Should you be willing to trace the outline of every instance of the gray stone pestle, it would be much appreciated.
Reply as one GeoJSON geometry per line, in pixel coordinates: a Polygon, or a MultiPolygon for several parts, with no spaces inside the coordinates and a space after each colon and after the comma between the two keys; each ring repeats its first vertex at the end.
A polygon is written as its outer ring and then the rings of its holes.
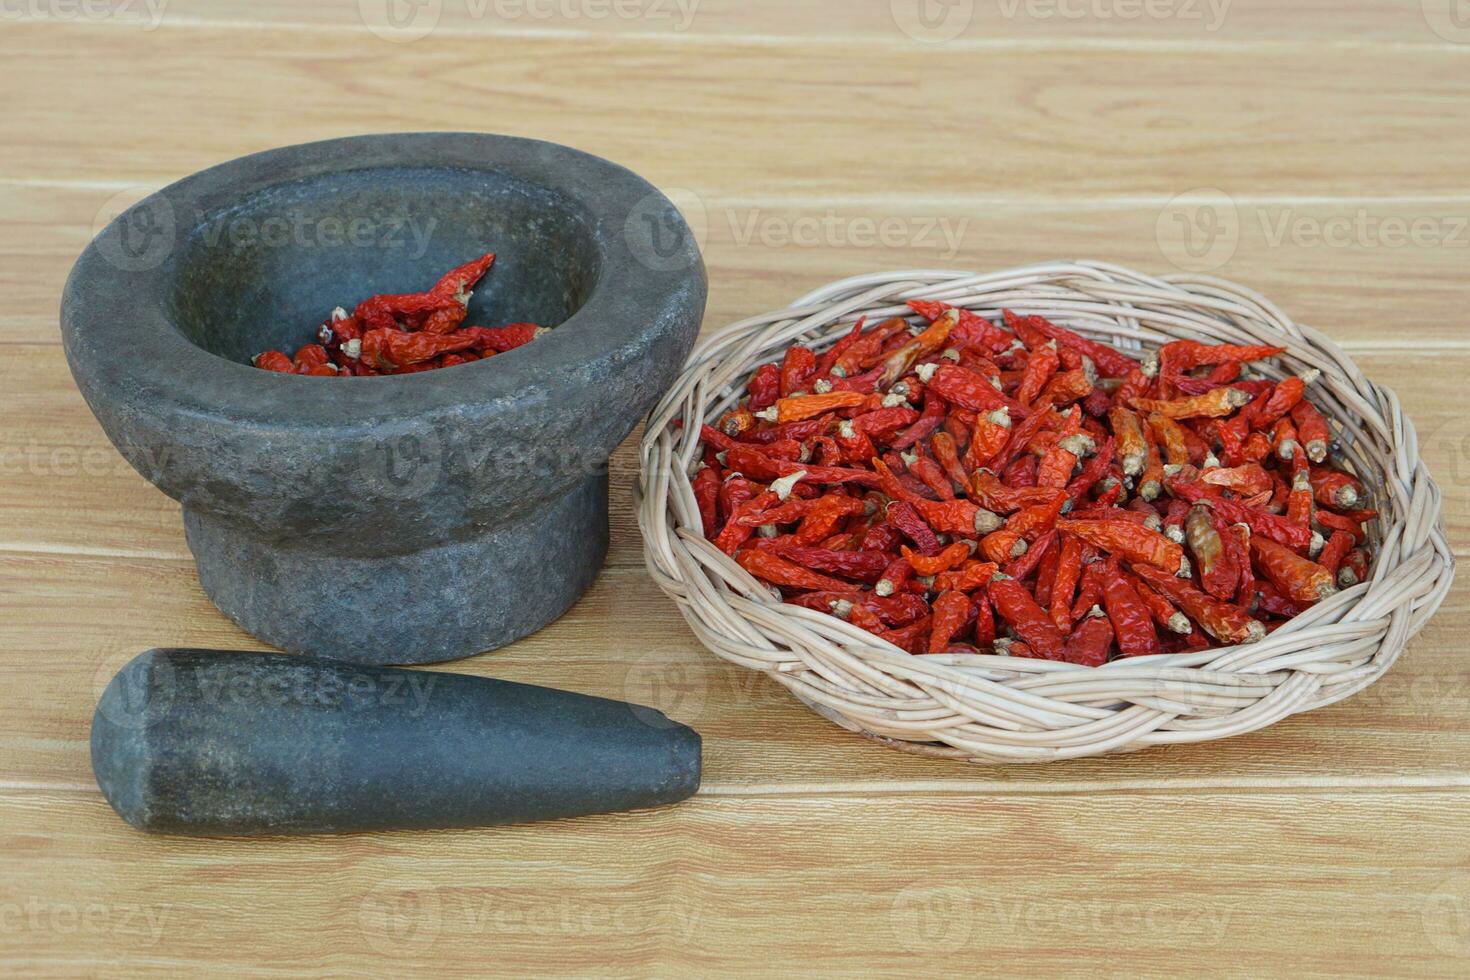
{"type": "Polygon", "coordinates": [[[701,769],[701,736],[653,709],[569,692],[461,674],[386,668],[276,654],[157,648],[132,659],[108,684],[94,715],[91,739],[93,771],[108,802],[130,825],[151,832],[218,836],[476,827],[660,806],[688,798],[698,788],[701,769]]]}

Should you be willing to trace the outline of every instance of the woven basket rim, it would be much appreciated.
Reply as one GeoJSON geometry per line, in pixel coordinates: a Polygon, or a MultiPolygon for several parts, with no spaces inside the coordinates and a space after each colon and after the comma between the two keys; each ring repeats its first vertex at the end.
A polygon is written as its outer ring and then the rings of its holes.
{"type": "Polygon", "coordinates": [[[1295,323],[1262,295],[1226,280],[1204,275],[1150,276],[1101,261],[1047,262],[985,274],[948,270],[880,272],[832,282],[801,297],[788,307],[733,323],[701,340],[673,387],[650,413],[642,440],[636,502],[648,570],[707,647],[725,660],[766,673],[830,721],[884,744],[918,754],[980,762],[1029,762],[1131,751],[1151,745],[1229,737],[1350,696],[1382,677],[1445,599],[1456,567],[1444,530],[1441,493],[1418,454],[1417,437],[1394,392],[1370,382],[1341,348],[1320,332],[1295,323]],[[1370,530],[1375,562],[1369,579],[1319,604],[1256,645],[1118,660],[1096,667],[987,654],[913,656],[835,617],[786,603],[704,539],[689,479],[699,448],[698,427],[737,402],[749,372],[799,340],[819,351],[837,340],[856,316],[913,315],[904,302],[913,298],[941,300],[994,318],[1002,307],[1041,315],[1133,354],[1179,337],[1229,343],[1274,343],[1289,349],[1260,373],[1275,379],[1314,367],[1323,373],[1310,396],[1335,427],[1334,455],[1364,478],[1382,515],[1370,530]]]}

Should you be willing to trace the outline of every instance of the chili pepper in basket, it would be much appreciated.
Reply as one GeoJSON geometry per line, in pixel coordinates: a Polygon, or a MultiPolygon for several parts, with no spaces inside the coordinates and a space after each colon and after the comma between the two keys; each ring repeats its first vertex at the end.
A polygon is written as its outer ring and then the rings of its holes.
{"type": "Polygon", "coordinates": [[[1115,633],[1120,650],[1125,657],[1153,655],[1161,652],[1161,646],[1151,613],[1123,571],[1117,558],[1104,562],[1102,574],[1104,606],[1115,633]]]}
{"type": "Polygon", "coordinates": [[[1235,386],[1216,389],[1205,394],[1170,400],[1134,398],[1131,405],[1140,412],[1157,413],[1166,418],[1175,419],[1184,419],[1206,417],[1223,417],[1250,403],[1252,397],[1235,386]]]}
{"type": "Polygon", "coordinates": [[[1257,642],[1266,636],[1265,626],[1239,607],[1215,599],[1198,590],[1179,577],[1169,575],[1149,565],[1132,564],[1133,573],[1177,606],[1206,632],[1221,643],[1240,644],[1257,642]]]}
{"type": "Polygon", "coordinates": [[[1193,631],[1193,627],[1188,617],[1182,613],[1167,599],[1140,579],[1134,576],[1129,581],[1158,626],[1178,635],[1190,635],[1193,631]]]}
{"type": "Polygon", "coordinates": [[[973,602],[963,593],[955,591],[946,591],[937,596],[932,605],[933,615],[928,649],[930,653],[944,652],[956,638],[963,635],[975,613],[973,602]]]}
{"type": "Polygon", "coordinates": [[[1350,510],[1358,506],[1364,495],[1361,484],[1349,474],[1325,466],[1310,468],[1309,479],[1317,502],[1323,506],[1343,510],[1350,510]]]}
{"type": "MultiPolygon", "coordinates": [[[[833,614],[914,654],[985,651],[1101,665],[1116,647],[1124,656],[1207,649],[1212,645],[1253,641],[1309,605],[1307,587],[1322,597],[1335,572],[1345,586],[1368,575],[1365,523],[1377,514],[1355,510],[1364,494],[1355,477],[1311,463],[1314,411],[1301,397],[1314,373],[1277,382],[1242,378],[1241,364],[1278,353],[1277,349],[1178,342],[1139,362],[1032,315],[1005,314],[1014,335],[969,311],[916,301],[912,308],[931,323],[911,329],[903,319],[827,333],[810,346],[801,341],[748,377],[749,397],[702,430],[705,466],[692,480],[705,534],[782,590],[788,601],[833,614]],[[995,637],[996,613],[1020,639],[995,637]],[[1271,627],[1249,615],[1257,607],[1271,627]]],[[[369,330],[386,314],[401,333],[457,314],[440,300],[391,297],[365,313],[369,330]]],[[[343,313],[324,328],[323,349],[330,358],[341,357],[337,332],[362,335],[362,325],[343,313]]],[[[445,353],[400,371],[452,363],[470,351],[445,353]]],[[[308,370],[322,355],[308,351],[298,358],[308,370]]],[[[349,359],[349,371],[375,368],[349,359]]]]}
{"type": "Polygon", "coordinates": [[[1091,610],[1069,637],[1064,648],[1063,659],[1070,663],[1086,666],[1100,666],[1106,662],[1115,638],[1114,624],[1101,609],[1094,605],[1091,610]]]}
{"type": "Polygon", "coordinates": [[[1349,588],[1367,581],[1369,577],[1370,567],[1370,559],[1366,550],[1361,547],[1352,549],[1343,560],[1338,576],[1338,585],[1343,588],[1349,588]]]}
{"type": "Polygon", "coordinates": [[[1132,523],[1118,520],[1084,521],[1062,520],[1056,525],[1059,530],[1076,535],[1084,541],[1132,563],[1148,563],[1170,574],[1179,574],[1185,567],[1184,549],[1160,533],[1132,523]]]}
{"type": "Polygon", "coordinates": [[[1037,604],[1033,596],[1016,581],[1000,577],[990,583],[988,594],[999,616],[1006,621],[1036,655],[1044,659],[1063,660],[1065,643],[1061,633],[1044,610],[1037,604]]]}
{"type": "Polygon", "coordinates": [[[1330,447],[1331,435],[1328,425],[1321,413],[1312,403],[1302,400],[1292,410],[1291,415],[1297,429],[1299,442],[1304,448],[1311,462],[1322,463],[1327,459],[1330,447]]]}
{"type": "Polygon", "coordinates": [[[771,584],[809,591],[840,591],[853,588],[851,584],[813,571],[768,550],[747,548],[738,552],[735,557],[740,566],[756,577],[771,584]]]}
{"type": "Polygon", "coordinates": [[[1320,565],[1267,538],[1257,536],[1252,538],[1250,548],[1257,570],[1285,596],[1295,602],[1310,605],[1329,597],[1338,591],[1333,574],[1320,565]]]}

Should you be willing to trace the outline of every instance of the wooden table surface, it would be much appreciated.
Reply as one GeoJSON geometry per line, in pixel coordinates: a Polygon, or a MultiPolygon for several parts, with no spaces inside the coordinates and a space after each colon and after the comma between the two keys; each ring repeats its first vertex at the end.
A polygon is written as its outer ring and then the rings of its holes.
{"type": "Polygon", "coordinates": [[[878,747],[820,720],[774,684],[709,656],[645,574],[631,508],[632,444],[614,458],[613,551],[601,579],[569,615],[532,638],[452,668],[655,704],[704,733],[706,774],[699,796],[665,811],[481,831],[237,842],[144,837],[117,820],[94,786],[88,759],[89,716],[103,684],[132,654],[155,645],[257,648],[200,591],[173,504],[111,449],[72,383],[58,342],[57,297],[72,260],[118,207],[178,177],[247,152],[337,135],[420,129],[488,130],[560,141],[622,162],[668,191],[703,236],[711,283],[707,329],[777,306],[835,277],[898,267],[998,268],[1053,258],[1099,258],[1161,273],[1203,267],[1263,290],[1297,319],[1337,336],[1373,379],[1399,390],[1442,487],[1457,554],[1470,531],[1466,272],[1470,271],[1470,17],[1463,0],[924,0],[702,0],[418,0],[387,21],[385,0],[24,0],[0,4],[0,421],[0,971],[28,976],[177,973],[600,973],[954,971],[1464,976],[1470,967],[1470,585],[1465,579],[1389,676],[1356,698],[1231,741],[1039,767],[989,767],[920,760],[878,747]]]}

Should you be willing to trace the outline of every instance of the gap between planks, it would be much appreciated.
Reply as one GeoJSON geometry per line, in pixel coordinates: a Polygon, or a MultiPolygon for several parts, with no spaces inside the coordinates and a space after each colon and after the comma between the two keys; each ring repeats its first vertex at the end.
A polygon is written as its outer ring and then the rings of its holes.
{"type": "MultiPolygon", "coordinates": [[[[1004,780],[861,780],[834,782],[747,784],[704,783],[696,793],[694,799],[760,799],[823,800],[836,798],[913,799],[962,797],[1049,798],[1105,794],[1115,796],[1237,796],[1372,795],[1410,792],[1437,793],[1458,796],[1470,789],[1470,774],[1458,777],[1407,777],[1394,780],[1341,778],[1287,777],[1276,779],[1172,779],[1062,780],[1021,784],[1004,780]]],[[[15,796],[73,795],[102,798],[96,784],[0,780],[0,793],[15,796]]]]}
{"type": "MultiPolygon", "coordinates": [[[[1028,38],[955,38],[944,42],[945,52],[1026,51],[1102,51],[1180,53],[1245,53],[1309,51],[1400,51],[1416,54],[1428,52],[1470,55],[1470,46],[1448,41],[1409,42],[1384,39],[1257,38],[1223,39],[1212,37],[1192,40],[1134,37],[1048,37],[1028,38]]],[[[692,31],[620,31],[613,33],[597,30],[498,26],[492,29],[440,24],[433,33],[458,39],[488,37],[511,39],[613,42],[810,49],[814,47],[868,48],[913,47],[913,42],[896,35],[836,34],[705,33],[692,31]]],[[[244,31],[371,35],[369,28],[359,23],[331,24],[285,20],[213,19],[174,14],[163,17],[153,30],[244,31]]],[[[27,10],[8,19],[13,23],[64,27],[139,30],[137,23],[115,17],[84,23],[48,15],[43,11],[27,10]]]]}

